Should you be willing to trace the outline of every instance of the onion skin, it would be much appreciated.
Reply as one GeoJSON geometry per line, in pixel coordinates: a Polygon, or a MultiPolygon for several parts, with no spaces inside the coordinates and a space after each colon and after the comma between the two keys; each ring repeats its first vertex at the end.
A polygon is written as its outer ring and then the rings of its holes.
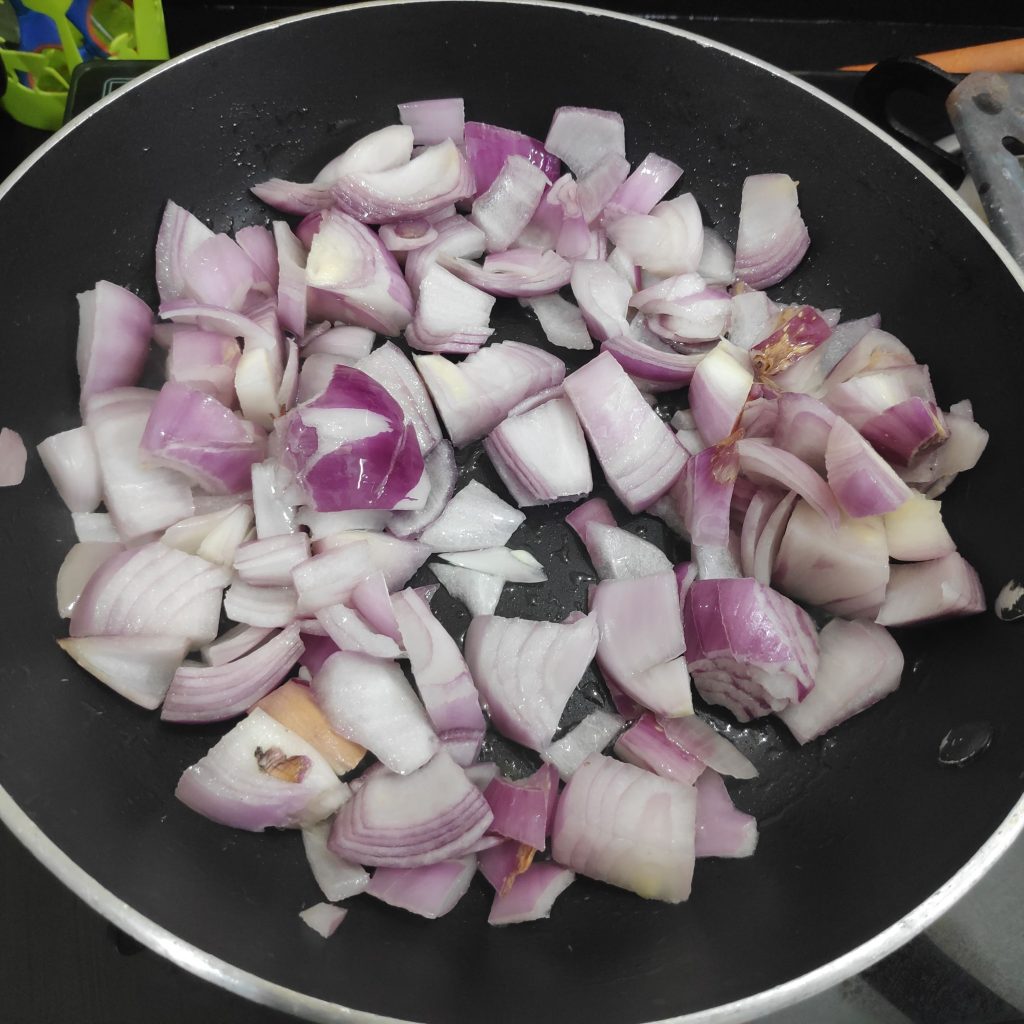
{"type": "Polygon", "coordinates": [[[571,777],[560,799],[552,835],[552,853],[555,860],[576,872],[632,891],[643,898],[677,903],[689,898],[693,869],[696,802],[696,790],[600,755],[594,755],[571,777]]]}

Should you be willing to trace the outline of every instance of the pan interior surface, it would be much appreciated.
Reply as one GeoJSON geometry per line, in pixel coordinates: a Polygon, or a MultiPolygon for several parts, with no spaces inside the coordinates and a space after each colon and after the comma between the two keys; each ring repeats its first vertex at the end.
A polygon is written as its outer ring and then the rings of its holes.
{"type": "MultiPolygon", "coordinates": [[[[34,458],[23,486],[0,491],[5,657],[0,668],[0,784],[54,843],[114,895],[187,942],[274,984],[346,1007],[419,1022],[560,1021],[631,1024],[694,1013],[751,996],[814,970],[868,941],[924,901],[974,855],[1019,799],[1024,768],[1024,689],[1018,683],[1024,635],[991,616],[897,632],[908,666],[897,694],[802,749],[772,720],[739,728],[724,715],[711,714],[760,769],[760,779],[729,786],[738,806],[757,816],[762,835],[754,858],[699,861],[690,902],[672,908],[581,878],[560,898],[549,921],[503,929],[485,925],[491,894],[480,878],[451,915],[431,923],[362,897],[329,943],[300,923],[297,911],[320,900],[296,833],[246,834],[212,824],[173,800],[176,780],[226,729],[168,727],[86,677],[53,643],[67,631],[56,613],[52,582],[73,536],[72,521],[34,458]],[[938,745],[949,729],[979,719],[995,727],[992,748],[962,770],[939,766],[938,745]]],[[[0,199],[0,263],[5,290],[2,418],[32,445],[79,422],[74,356],[78,293],[107,278],[156,303],[152,249],[164,203],[171,198],[220,231],[269,222],[271,213],[247,191],[270,176],[303,181],[358,137],[395,121],[397,102],[463,95],[468,116],[544,137],[554,108],[567,104],[618,110],[624,117],[631,164],[652,150],[679,163],[709,222],[734,242],[742,181],[747,174],[782,170],[796,179],[813,246],[802,265],[772,296],[862,317],[873,313],[929,367],[942,406],[968,397],[992,440],[980,464],[945,495],[942,513],[963,554],[980,572],[989,602],[1012,574],[1024,499],[1017,447],[1024,293],[988,241],[911,163],[843,113],[777,75],[699,41],[634,21],[547,6],[440,2],[330,11],[234,39],[167,69],[95,112],[40,158],[0,199]]],[[[542,589],[507,588],[498,614],[554,619],[584,605],[591,566],[563,522],[565,505],[532,512],[519,538],[548,568],[552,581],[542,589]]],[[[540,342],[539,330],[509,299],[495,306],[496,338],[540,342]]],[[[457,636],[469,619],[442,590],[434,607],[457,636]]],[[[494,473],[470,451],[462,471],[492,485],[494,473]]]]}

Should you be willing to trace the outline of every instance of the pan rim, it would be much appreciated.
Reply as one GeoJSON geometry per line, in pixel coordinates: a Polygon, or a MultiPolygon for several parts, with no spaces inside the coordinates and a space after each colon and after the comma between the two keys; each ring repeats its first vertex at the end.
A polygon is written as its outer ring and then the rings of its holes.
{"type": "MultiPolygon", "coordinates": [[[[156,953],[198,977],[259,1004],[323,1024],[410,1024],[400,1019],[346,1007],[289,988],[243,970],[183,940],[130,906],[78,865],[39,828],[0,783],[0,819],[45,868],[100,915],[156,953]]],[[[860,946],[811,971],[756,994],[715,1007],[657,1021],[650,1024],[738,1024],[793,1005],[822,992],[872,966],[931,925],[972,889],[1024,831],[1024,794],[990,836],[961,868],[918,906],[860,946]]],[[[692,32],[633,15],[550,0],[456,0],[462,2],[551,8],[626,22],[675,35],[753,65],[816,97],[885,143],[946,197],[972,223],[1024,292],[1024,273],[995,235],[954,190],[926,164],[865,118],[819,89],[760,58],[692,32]]],[[[28,156],[0,185],[0,201],[40,158],[98,111],[155,76],[234,41],[293,23],[362,9],[434,3],[438,0],[365,0],[361,2],[292,15],[233,33],[175,57],[89,107],[28,156]]]]}

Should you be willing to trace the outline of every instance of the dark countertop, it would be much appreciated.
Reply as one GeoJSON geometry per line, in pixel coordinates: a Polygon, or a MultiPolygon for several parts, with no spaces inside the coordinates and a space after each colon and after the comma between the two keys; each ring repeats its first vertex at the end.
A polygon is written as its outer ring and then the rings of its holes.
{"type": "MultiPolygon", "coordinates": [[[[186,1020],[227,1024],[278,1024],[291,1018],[249,1003],[192,976],[123,936],[52,877],[5,828],[0,828],[0,1019],[11,1024],[135,1024],[176,1024],[186,1020]]],[[[826,1020],[846,1024],[1002,1024],[1022,1018],[1024,959],[1017,909],[1008,914],[1006,894],[1024,890],[1024,853],[1019,842],[990,878],[931,930],[862,976],[806,1004],[771,1017],[774,1024],[804,1024],[826,1020]],[[1000,936],[1015,936],[1017,948],[1000,936]]],[[[1024,35],[1024,15],[1016,14],[1017,24],[977,24],[978,10],[951,4],[930,4],[929,23],[889,21],[895,6],[866,3],[781,4],[766,19],[763,4],[722,1],[716,4],[688,3],[686,16],[668,1],[644,4],[642,12],[749,52],[791,70],[826,71],[840,65],[1024,35]]],[[[165,7],[172,53],[179,53],[203,42],[316,4],[206,4],[189,0],[166,0],[165,7]]],[[[21,127],[0,111],[0,180],[47,137],[42,133],[21,127]]],[[[626,3],[607,3],[602,6],[641,10],[626,3]]],[[[850,87],[841,83],[833,88],[841,94],[850,87]]]]}

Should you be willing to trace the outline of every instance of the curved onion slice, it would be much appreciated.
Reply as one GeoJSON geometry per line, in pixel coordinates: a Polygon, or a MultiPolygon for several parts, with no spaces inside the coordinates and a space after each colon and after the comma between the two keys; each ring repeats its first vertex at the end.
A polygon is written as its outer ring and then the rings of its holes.
{"type": "Polygon", "coordinates": [[[836,386],[863,374],[872,373],[894,368],[914,366],[917,362],[909,349],[893,335],[880,329],[876,326],[862,335],[835,364],[825,380],[826,392],[836,386]]]}
{"type": "Polygon", "coordinates": [[[312,686],[318,702],[334,730],[371,751],[392,771],[405,775],[423,766],[439,749],[439,742],[419,702],[396,662],[341,650],[329,658],[314,676],[312,686]]]}
{"type": "Polygon", "coordinates": [[[70,622],[70,634],[75,637],[109,635],[159,635],[184,637],[193,648],[212,641],[217,633],[222,590],[230,580],[230,573],[198,557],[182,553],[157,541],[112,556],[92,575],[75,605],[70,622]]]}
{"type": "Polygon", "coordinates": [[[976,570],[960,555],[955,552],[938,559],[892,566],[884,600],[875,621],[884,626],[900,626],[983,613],[986,606],[984,592],[976,570]]]}
{"type": "Polygon", "coordinates": [[[464,354],[476,351],[494,333],[488,321],[495,298],[456,276],[438,262],[430,267],[421,280],[414,317],[405,332],[405,338],[410,347],[419,351],[464,354]]]}
{"type": "Polygon", "coordinates": [[[567,780],[590,755],[604,751],[626,724],[623,718],[602,709],[597,709],[589,714],[561,738],[540,752],[543,760],[556,769],[563,780],[567,780]]]}
{"type": "Polygon", "coordinates": [[[434,562],[429,567],[439,581],[452,597],[462,602],[473,616],[493,614],[496,608],[506,581],[502,576],[497,576],[465,567],[434,562]]]}
{"type": "Polygon", "coordinates": [[[598,522],[591,522],[586,529],[586,547],[600,579],[633,579],[672,570],[672,565],[661,549],[648,541],[616,526],[608,526],[598,522]]]}
{"type": "Polygon", "coordinates": [[[333,901],[339,901],[364,891],[369,883],[370,875],[358,865],[351,864],[343,860],[328,849],[327,844],[331,826],[324,821],[302,828],[302,836],[305,853],[316,882],[327,899],[333,901]]]}
{"type": "Polygon", "coordinates": [[[499,252],[509,249],[531,219],[549,182],[545,173],[523,156],[512,154],[507,159],[495,179],[474,201],[469,219],[484,231],[488,251],[499,252]]]}
{"type": "Polygon", "coordinates": [[[439,411],[453,444],[458,448],[487,434],[502,421],[511,409],[529,395],[561,383],[565,373],[565,366],[560,359],[533,346],[513,341],[504,341],[477,351],[457,365],[440,355],[417,356],[415,363],[439,411]]]}
{"type": "Polygon", "coordinates": [[[511,549],[503,547],[461,552],[442,552],[441,557],[453,565],[500,577],[507,582],[528,583],[540,583],[546,581],[547,577],[543,567],[528,551],[511,549]]]}
{"type": "Polygon", "coordinates": [[[725,784],[720,775],[712,769],[702,774],[696,783],[697,803],[695,829],[695,853],[697,857],[723,857],[738,858],[750,856],[755,852],[758,836],[756,820],[751,815],[738,811],[733,804],[725,784]]]}
{"type": "Polygon", "coordinates": [[[754,381],[754,374],[735,357],[739,350],[723,340],[709,352],[694,369],[688,396],[697,429],[707,444],[715,444],[732,434],[754,381]]]}
{"type": "Polygon", "coordinates": [[[752,288],[762,289],[775,284],[787,277],[802,259],[809,246],[809,236],[798,207],[797,184],[786,174],[760,174],[747,177],[743,184],[736,251],[736,276],[752,288]]]}
{"type": "Polygon", "coordinates": [[[423,474],[423,461],[412,425],[406,420],[402,410],[381,385],[361,371],[345,366],[335,367],[326,392],[290,412],[280,429],[284,444],[282,463],[291,471],[317,511],[368,508],[389,509],[399,507],[409,499],[423,474]]]}
{"type": "Polygon", "coordinates": [[[945,527],[941,515],[941,502],[913,492],[911,497],[896,510],[883,516],[887,544],[890,558],[906,562],[932,560],[955,552],[955,543],[945,527]]]}
{"type": "Polygon", "coordinates": [[[610,153],[625,157],[625,132],[622,117],[618,113],[590,108],[563,106],[555,110],[544,145],[548,152],[561,159],[577,177],[584,177],[610,153]]]}
{"type": "Polygon", "coordinates": [[[819,475],[800,459],[788,452],[753,438],[744,438],[737,441],[736,448],[740,461],[740,471],[756,484],[777,484],[798,494],[834,527],[838,527],[840,519],[840,509],[832,492],[819,475]]]}
{"type": "Polygon", "coordinates": [[[671,717],[693,714],[689,675],[682,654],[686,647],[682,629],[677,582],[673,571],[669,570],[637,579],[605,580],[598,584],[591,602],[600,630],[600,640],[597,651],[598,664],[606,678],[636,701],[657,713],[671,717]]]}
{"type": "Polygon", "coordinates": [[[330,189],[333,204],[363,223],[380,224],[428,216],[474,194],[475,184],[471,167],[454,142],[447,139],[437,144],[425,148],[406,163],[387,170],[346,172],[332,182],[330,189]]]}
{"type": "Polygon", "coordinates": [[[484,192],[496,178],[510,156],[519,155],[544,171],[549,181],[554,182],[560,175],[560,161],[545,149],[540,141],[512,130],[484,123],[470,121],[464,125],[464,147],[466,156],[473,170],[477,194],[484,192]]]}
{"type": "Polygon", "coordinates": [[[542,294],[520,300],[521,304],[533,310],[537,317],[546,338],[551,344],[569,349],[582,350],[589,350],[593,348],[593,343],[579,307],[556,294],[542,294]]]}
{"type": "Polygon", "coordinates": [[[297,597],[294,588],[290,586],[258,586],[236,579],[227,590],[224,597],[224,614],[233,621],[253,626],[274,628],[287,626],[296,617],[297,597]]]}
{"type": "MultiPolygon", "coordinates": [[[[614,753],[622,760],[652,772],[661,777],[673,780],[685,785],[692,785],[704,771],[706,766],[702,760],[675,743],[667,734],[663,722],[649,712],[646,712],[615,741],[614,753]]],[[[665,722],[686,722],[697,718],[693,715],[680,719],[669,719],[665,722]]]]}
{"type": "Polygon", "coordinates": [[[784,709],[779,716],[800,744],[807,743],[876,702],[898,687],[904,666],[902,651],[885,628],[874,623],[862,621],[847,621],[837,618],[828,622],[819,634],[820,658],[813,689],[803,700],[784,709]]]}
{"type": "Polygon", "coordinates": [[[419,694],[440,739],[457,763],[467,765],[475,761],[485,730],[485,724],[474,682],[454,640],[435,618],[429,606],[415,590],[405,590],[393,597],[393,604],[404,647],[408,654],[419,694]]]}
{"type": "Polygon", "coordinates": [[[104,501],[120,536],[127,541],[143,538],[193,514],[193,500],[188,480],[172,469],[144,466],[139,448],[157,393],[137,388],[121,388],[95,395],[86,403],[85,420],[94,440],[102,477],[104,501]]]}
{"type": "Polygon", "coordinates": [[[424,866],[410,868],[394,867],[378,867],[365,891],[370,895],[388,904],[432,920],[442,917],[451,911],[468,889],[476,870],[476,855],[470,854],[461,858],[444,860],[424,866]]]}
{"type": "Polygon", "coordinates": [[[606,225],[617,217],[628,213],[647,214],[659,203],[682,175],[682,169],[673,162],[650,152],[617,189],[604,209],[604,221],[606,225]]]}
{"type": "Polygon", "coordinates": [[[310,289],[310,314],[327,319],[338,319],[394,337],[409,324],[413,311],[413,299],[394,257],[383,245],[378,236],[357,221],[341,212],[332,210],[325,213],[310,246],[306,267],[306,282],[310,289]]]}
{"type": "Polygon", "coordinates": [[[780,395],[776,403],[778,413],[772,439],[773,445],[794,455],[820,474],[825,473],[825,453],[831,428],[836,419],[835,413],[817,399],[805,394],[787,392],[780,395]]]}
{"type": "Polygon", "coordinates": [[[237,828],[259,832],[269,827],[299,828],[314,824],[329,816],[348,799],[349,791],[315,749],[294,733],[257,708],[221,739],[204,757],[184,772],[175,791],[176,797],[192,809],[214,821],[237,828]]]}
{"type": "Polygon", "coordinates": [[[165,207],[157,237],[155,252],[155,276],[161,303],[181,297],[185,294],[185,267],[190,256],[200,244],[213,237],[213,232],[189,212],[169,199],[165,207]]]}
{"type": "Polygon", "coordinates": [[[462,280],[493,296],[527,298],[532,296],[551,299],[558,289],[569,283],[571,272],[571,265],[555,251],[526,248],[517,248],[488,255],[482,267],[465,259],[440,257],[444,266],[462,280]]]}
{"type": "MultiPolygon", "coordinates": [[[[740,536],[740,564],[743,575],[756,578],[763,583],[770,584],[771,565],[767,566],[766,574],[760,575],[755,571],[755,554],[758,542],[766,525],[784,497],[784,493],[773,488],[759,488],[751,499],[744,516],[740,536]]],[[[781,543],[781,532],[779,538],[781,543]]]]}
{"type": "Polygon", "coordinates": [[[90,674],[130,701],[149,710],[154,710],[160,705],[176,671],[184,659],[188,648],[188,642],[180,637],[136,635],[129,636],[107,636],[71,638],[58,640],[59,646],[90,674]]]}
{"type": "Polygon", "coordinates": [[[808,614],[785,597],[753,579],[695,581],[688,592],[682,615],[690,669],[698,692],[707,702],[724,706],[743,722],[777,711],[802,698],[813,686],[819,656],[816,630],[808,614]]]}
{"type": "Polygon", "coordinates": [[[855,518],[885,514],[898,509],[911,495],[910,489],[887,463],[850,424],[838,417],[831,429],[825,455],[828,484],[846,513],[855,518]]]}
{"type": "Polygon", "coordinates": [[[705,357],[706,353],[684,354],[676,351],[652,336],[643,340],[630,334],[612,336],[602,343],[601,351],[610,353],[634,381],[642,383],[644,391],[656,391],[675,390],[690,382],[698,365],[705,357]]]}
{"type": "Polygon", "coordinates": [[[239,546],[236,551],[233,566],[240,579],[247,583],[258,586],[292,586],[292,571],[296,566],[310,557],[309,536],[303,533],[295,533],[247,542],[239,546]]]}
{"type": "Polygon", "coordinates": [[[414,428],[422,452],[425,456],[441,441],[441,428],[422,380],[410,361],[392,342],[384,344],[359,361],[358,368],[383,386],[399,405],[414,428]]]}
{"type": "Polygon", "coordinates": [[[360,138],[321,169],[313,181],[318,184],[330,184],[345,174],[353,174],[361,172],[388,170],[409,163],[414,145],[414,131],[409,125],[400,124],[387,126],[360,138]]]}
{"type": "Polygon", "coordinates": [[[594,754],[573,774],[560,798],[551,840],[554,859],[581,874],[625,888],[645,898],[677,903],[689,897],[693,872],[696,807],[696,790],[658,777],[639,768],[594,754]]]}
{"type": "Polygon", "coordinates": [[[693,715],[675,719],[663,720],[661,724],[667,736],[679,747],[702,761],[717,773],[740,779],[750,779],[758,776],[757,769],[730,741],[720,734],[709,724],[697,716],[693,715]]]}
{"type": "Polygon", "coordinates": [[[529,776],[518,780],[496,777],[483,791],[494,815],[490,831],[522,843],[539,851],[544,849],[554,814],[559,788],[559,773],[552,765],[545,765],[529,776]]]}
{"type": "Polygon", "coordinates": [[[221,721],[244,712],[268,693],[284,679],[301,654],[303,647],[298,625],[293,624],[250,653],[228,664],[216,666],[181,666],[175,674],[161,711],[161,720],[176,722],[206,722],[221,721]]]}
{"type": "Polygon", "coordinates": [[[58,612],[62,618],[69,618],[77,601],[92,575],[107,561],[114,555],[124,550],[120,543],[107,541],[78,542],[70,548],[64,559],[58,572],[56,583],[56,591],[58,612]]]}
{"type": "Polygon", "coordinates": [[[79,542],[101,542],[120,543],[121,538],[113,524],[112,517],[106,513],[93,512],[95,513],[71,513],[76,537],[79,542]]]}
{"type": "Polygon", "coordinates": [[[532,864],[522,873],[515,877],[514,882],[507,891],[500,889],[495,893],[488,919],[488,924],[499,926],[549,918],[554,901],[575,879],[575,873],[551,862],[537,862],[532,864]]]}
{"type": "Polygon", "coordinates": [[[392,513],[387,524],[387,530],[396,537],[404,539],[416,536],[435,522],[444,511],[454,492],[458,479],[458,470],[452,446],[448,441],[440,441],[425,458],[425,472],[430,483],[430,490],[425,505],[419,510],[392,513]]]}
{"type": "Polygon", "coordinates": [[[335,819],[328,844],[330,850],[350,862],[372,866],[417,867],[465,855],[485,833],[492,820],[492,814],[481,793],[449,755],[440,750],[426,765],[411,774],[403,776],[384,771],[371,774],[335,819]]]}
{"type": "Polygon", "coordinates": [[[726,548],[730,541],[730,510],[739,467],[736,445],[723,443],[703,449],[688,460],[673,494],[679,495],[678,505],[691,543],[702,548],[726,548]]]}
{"type": "Polygon", "coordinates": [[[608,504],[603,498],[593,498],[582,503],[565,516],[565,521],[575,532],[586,547],[588,540],[588,532],[592,524],[598,524],[613,527],[618,525],[608,504]]]}
{"type": "Polygon", "coordinates": [[[686,457],[671,431],[650,407],[626,373],[610,354],[603,352],[564,380],[565,390],[613,490],[631,512],[638,512],[650,505],[670,488],[682,470],[686,457]]]}
{"type": "Polygon", "coordinates": [[[491,717],[502,734],[535,750],[542,750],[550,743],[567,702],[593,657],[597,647],[598,635],[596,622],[589,616],[568,624],[489,616],[476,616],[466,633],[465,654],[468,665],[491,717]]]}
{"type": "Polygon", "coordinates": [[[863,436],[887,461],[906,467],[921,453],[944,442],[949,436],[942,414],[935,403],[914,395],[909,399],[878,414],[861,425],[860,431],[863,436]]]}
{"type": "Polygon", "coordinates": [[[647,215],[625,215],[608,225],[609,239],[627,252],[636,265],[652,273],[668,277],[675,275],[694,273],[700,262],[703,246],[703,227],[700,209],[692,194],[687,193],[672,200],[661,202],[647,215]]]}
{"type": "Polygon", "coordinates": [[[203,662],[208,665],[223,665],[247,654],[268,638],[275,630],[271,627],[257,627],[244,624],[237,624],[209,644],[203,645],[200,651],[203,662]]]}
{"type": "Polygon", "coordinates": [[[571,403],[565,397],[556,397],[540,405],[507,418],[494,429],[484,442],[484,446],[496,470],[520,508],[574,498],[590,492],[593,486],[589,455],[581,426],[571,403]]]}
{"type": "Polygon", "coordinates": [[[419,542],[361,530],[350,530],[332,535],[313,544],[313,551],[326,552],[366,543],[372,571],[379,570],[384,576],[388,590],[392,592],[403,587],[430,554],[429,548],[419,542]]]}
{"type": "Polygon", "coordinates": [[[526,517],[474,479],[453,496],[438,519],[420,534],[419,542],[428,545],[434,552],[455,551],[466,551],[505,546],[526,517]]]}
{"type": "Polygon", "coordinates": [[[457,143],[462,143],[464,135],[464,101],[461,97],[413,101],[398,104],[399,117],[402,124],[412,127],[414,144],[419,146],[434,145],[450,138],[457,143]]]}
{"type": "Polygon", "coordinates": [[[486,243],[483,231],[464,217],[453,214],[434,223],[436,238],[431,242],[408,253],[405,265],[405,276],[413,296],[417,296],[423,279],[431,266],[443,259],[447,260],[461,258],[474,260],[483,255],[486,243]]]}
{"type": "MultiPolygon", "coordinates": [[[[85,513],[94,511],[102,499],[102,488],[98,458],[90,431],[84,426],[52,435],[36,446],[41,460],[60,496],[70,511],[85,513]]],[[[22,474],[25,465],[22,460],[22,474]]]]}
{"type": "Polygon", "coordinates": [[[231,407],[236,401],[234,379],[241,352],[239,341],[221,334],[181,326],[176,328],[166,360],[166,371],[168,380],[187,385],[209,393],[224,405],[231,407]]]}
{"type": "MultiPolygon", "coordinates": [[[[400,657],[402,651],[393,637],[380,631],[356,609],[343,604],[335,604],[317,611],[316,618],[327,634],[342,651],[383,659],[400,657]]],[[[377,572],[377,579],[382,581],[381,575],[377,572]]]]}
{"type": "Polygon", "coordinates": [[[697,273],[682,273],[665,279],[634,294],[630,303],[644,315],[648,329],[674,347],[683,347],[710,343],[720,338],[727,327],[731,306],[730,296],[724,289],[710,285],[697,273]]]}
{"type": "Polygon", "coordinates": [[[598,341],[604,341],[611,337],[628,333],[627,312],[633,289],[608,263],[598,260],[578,259],[573,262],[570,280],[573,293],[590,335],[598,341]]]}

